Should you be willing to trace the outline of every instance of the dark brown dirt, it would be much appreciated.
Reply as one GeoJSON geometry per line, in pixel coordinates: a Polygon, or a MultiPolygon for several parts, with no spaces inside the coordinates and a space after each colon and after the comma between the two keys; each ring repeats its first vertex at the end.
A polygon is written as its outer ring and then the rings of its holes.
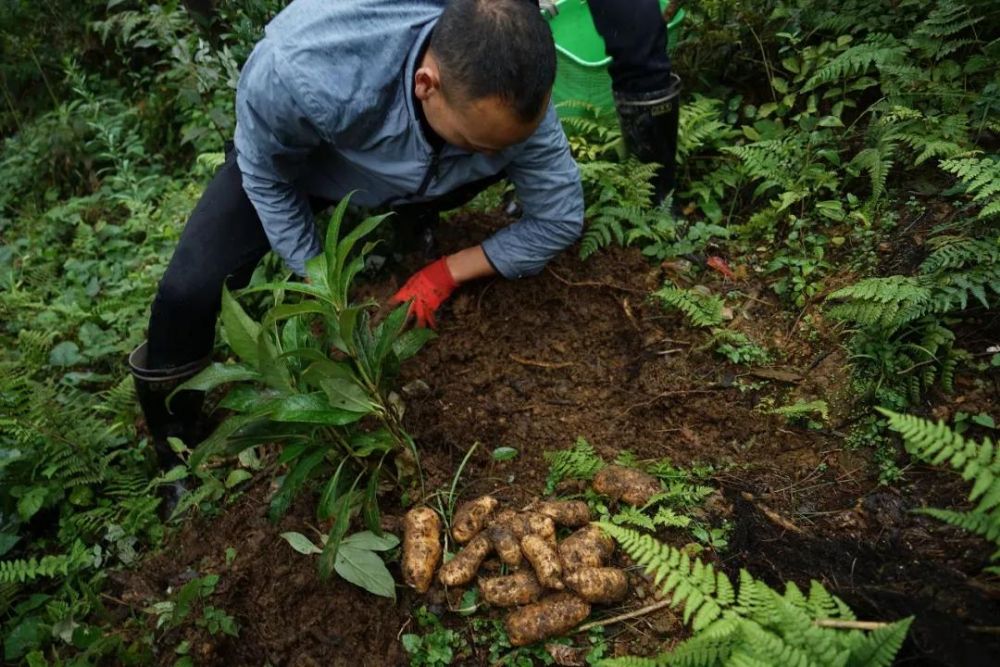
{"type": "MultiPolygon", "coordinates": [[[[851,422],[846,362],[817,311],[810,312],[810,342],[802,319],[781,309],[766,289],[756,283],[723,284],[717,275],[671,274],[675,279],[741,292],[730,325],[777,353],[781,360],[771,368],[746,371],[698,349],[706,337],[647,299],[671,268],[650,267],[637,252],[610,250],[582,263],[570,252],[537,277],[512,282],[494,280],[461,289],[441,318],[438,338],[404,368],[403,385],[420,380],[427,388],[407,400],[406,424],[420,445],[429,490],[449,485],[468,449],[479,442],[458,486],[463,499],[490,492],[508,506],[540,495],[547,469],[544,452],[568,448],[579,435],[585,437],[609,460],[625,449],[644,459],[669,457],[676,465],[712,464],[723,495],[712,510],[734,526],[722,563],[733,572],[743,566],[770,582],[821,580],[869,620],[892,620],[918,614],[902,664],[951,665],[999,664],[997,584],[978,576],[990,552],[982,544],[907,511],[920,506],[959,506],[966,490],[957,476],[918,467],[908,469],[903,484],[879,488],[868,453],[846,450],[843,437],[851,422]],[[830,426],[822,431],[793,426],[758,409],[763,404],[784,405],[798,399],[825,398],[834,410],[830,426]],[[512,462],[494,462],[490,453],[498,446],[516,447],[520,455],[512,462]]],[[[308,533],[312,501],[305,497],[277,527],[264,518],[268,489],[266,479],[215,520],[190,523],[124,585],[120,595],[159,595],[196,573],[216,572],[223,575],[212,603],[237,617],[241,638],[221,642],[192,627],[184,630],[201,665],[402,665],[408,662],[397,640],[415,607],[428,602],[402,589],[399,603],[371,596],[339,580],[319,582],[313,559],[293,553],[278,535],[289,529],[308,533]],[[236,560],[225,566],[225,548],[236,548],[236,560]]],[[[678,629],[672,615],[664,612],[627,627],[608,628],[615,652],[657,648],[651,630],[678,629]]],[[[450,251],[498,224],[494,218],[455,218],[442,229],[444,249],[450,251]]],[[[162,640],[164,665],[179,636],[162,640]]],[[[976,401],[996,409],[996,399],[978,391],[976,401]]],[[[464,664],[487,664],[478,654],[464,664]]]]}

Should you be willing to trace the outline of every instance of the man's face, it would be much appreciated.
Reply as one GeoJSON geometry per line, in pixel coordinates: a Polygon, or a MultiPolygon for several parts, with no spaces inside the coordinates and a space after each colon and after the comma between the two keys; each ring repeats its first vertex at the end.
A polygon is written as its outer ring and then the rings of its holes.
{"type": "Polygon", "coordinates": [[[414,90],[416,97],[421,101],[427,122],[436,133],[449,144],[471,152],[492,154],[528,139],[541,123],[545,113],[545,107],[536,119],[525,122],[500,98],[492,97],[473,100],[463,100],[460,95],[450,95],[454,100],[448,98],[442,93],[439,69],[429,52],[415,75],[414,90]]]}

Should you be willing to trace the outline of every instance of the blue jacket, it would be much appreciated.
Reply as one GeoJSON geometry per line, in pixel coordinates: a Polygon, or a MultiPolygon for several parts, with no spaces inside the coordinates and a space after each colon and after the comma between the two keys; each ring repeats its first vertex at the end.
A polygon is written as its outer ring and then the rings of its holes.
{"type": "Polygon", "coordinates": [[[502,276],[513,278],[536,273],[553,257],[576,240],[582,230],[584,206],[579,172],[551,103],[539,128],[528,140],[492,155],[474,154],[446,144],[436,158],[423,133],[412,93],[417,58],[446,2],[426,0],[296,0],[272,20],[244,67],[237,87],[235,143],[245,191],[258,212],[271,245],[293,271],[304,275],[304,262],[321,251],[308,200],[310,194],[337,201],[353,190],[352,203],[372,208],[432,200],[465,184],[506,171],[524,208],[523,217],[486,240],[483,245],[487,257],[502,276]]]}

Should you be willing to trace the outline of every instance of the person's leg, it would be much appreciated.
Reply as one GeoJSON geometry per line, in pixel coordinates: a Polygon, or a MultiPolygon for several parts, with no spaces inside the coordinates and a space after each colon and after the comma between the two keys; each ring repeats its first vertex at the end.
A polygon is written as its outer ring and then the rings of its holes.
{"type": "Polygon", "coordinates": [[[129,360],[137,392],[160,466],[166,469],[180,462],[167,443],[167,437],[177,437],[192,446],[197,438],[196,427],[203,399],[203,392],[187,391],[178,393],[167,406],[166,399],[177,386],[207,366],[214,341],[216,320],[224,281],[234,288],[246,285],[255,266],[268,250],[269,245],[256,212],[244,193],[234,151],[230,151],[225,162],[210,182],[190,217],[158,288],[151,310],[148,339],[130,355],[129,360]]]}
{"type": "Polygon", "coordinates": [[[596,29],[605,42],[607,55],[613,59],[609,69],[615,91],[629,94],[654,92],[667,88],[670,83],[671,67],[667,51],[667,29],[657,0],[587,0],[596,29]]]}
{"type": "Polygon", "coordinates": [[[675,186],[676,172],[675,165],[681,83],[679,77],[672,73],[667,48],[667,29],[657,0],[588,0],[595,26],[605,42],[606,50],[612,61],[609,69],[624,142],[627,150],[643,162],[655,162],[662,165],[654,180],[654,196],[657,203],[661,202],[675,186]]]}

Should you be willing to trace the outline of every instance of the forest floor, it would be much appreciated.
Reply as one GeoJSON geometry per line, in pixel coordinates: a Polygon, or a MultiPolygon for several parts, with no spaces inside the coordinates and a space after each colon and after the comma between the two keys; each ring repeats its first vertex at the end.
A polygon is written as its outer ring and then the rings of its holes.
{"type": "MultiPolygon", "coordinates": [[[[440,319],[439,336],[403,368],[402,384],[408,387],[406,424],[419,446],[428,490],[448,487],[469,447],[480,444],[462,473],[458,489],[463,499],[489,492],[506,504],[520,505],[542,494],[548,466],[542,454],[567,448],[581,435],[609,460],[625,449],[642,459],[669,458],[677,467],[712,466],[709,482],[719,489],[699,512],[706,521],[725,528],[728,545],[705,553],[732,575],[742,567],[773,585],[817,579],[850,604],[861,619],[888,621],[915,614],[916,618],[899,665],[1000,665],[997,596],[974,577],[988,561],[988,547],[911,510],[922,506],[961,506],[968,489],[957,475],[914,464],[891,486],[880,485],[871,447],[849,448],[845,436],[856,418],[846,355],[815,306],[806,318],[783,307],[761,279],[729,282],[714,272],[699,279],[714,289],[739,289],[744,297],[727,326],[744,332],[778,353],[781,363],[765,367],[736,366],[699,348],[706,336],[648,299],[667,275],[684,283],[683,267],[650,265],[636,250],[611,249],[584,262],[568,251],[537,278],[486,281],[461,289],[440,319]],[[825,399],[832,410],[825,425],[796,425],[763,409],[799,400],[825,399]],[[517,458],[499,463],[490,454],[498,445],[518,449],[517,458]]],[[[293,552],[279,534],[286,531],[309,532],[313,505],[305,495],[276,526],[266,519],[272,480],[263,474],[218,517],[192,517],[136,570],[118,573],[109,593],[123,617],[164,597],[164,591],[209,572],[223,575],[211,602],[237,619],[240,637],[213,636],[192,624],[173,630],[158,659],[172,665],[172,646],[186,638],[199,665],[407,665],[399,637],[414,630],[412,615],[422,604],[441,614],[446,625],[471,635],[471,618],[444,612],[449,602],[441,595],[422,596],[401,587],[399,601],[376,598],[338,578],[321,583],[314,559],[293,552]]],[[[654,654],[662,636],[682,636],[684,627],[672,611],[665,609],[605,628],[608,655],[654,654]]],[[[999,391],[990,396],[959,376],[953,396],[937,398],[941,415],[1000,411],[999,391]]],[[[453,217],[440,231],[442,249],[448,252],[483,236],[501,220],[486,215],[453,217]]],[[[489,665],[484,645],[474,644],[460,664],[489,665]]],[[[649,604],[636,595],[606,616],[649,604]]],[[[396,492],[385,495],[386,514],[401,514],[396,492]]],[[[394,283],[371,287],[386,296],[394,283]]],[[[398,563],[389,565],[398,581],[398,563]]]]}

